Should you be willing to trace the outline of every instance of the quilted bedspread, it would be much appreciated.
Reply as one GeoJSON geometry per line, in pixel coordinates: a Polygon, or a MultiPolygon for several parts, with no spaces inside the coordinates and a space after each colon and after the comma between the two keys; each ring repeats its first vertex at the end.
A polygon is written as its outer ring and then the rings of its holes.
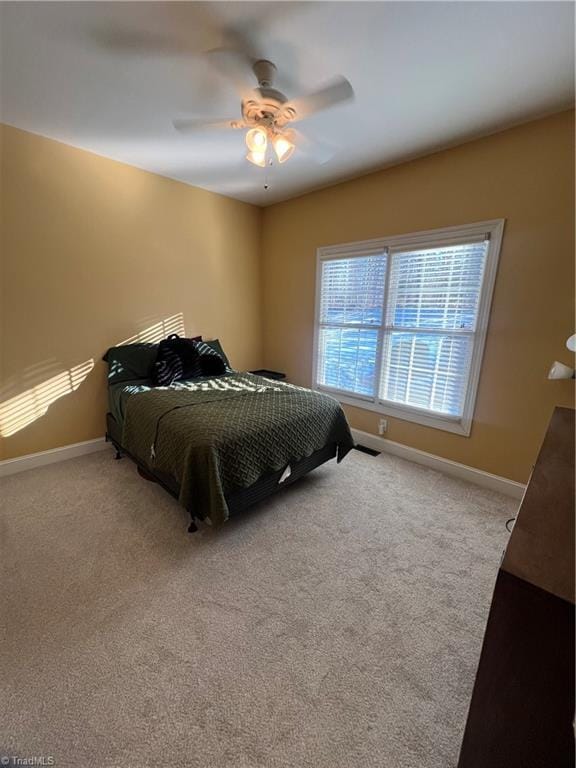
{"type": "Polygon", "coordinates": [[[338,402],[332,397],[284,382],[272,381],[247,373],[235,373],[223,377],[183,382],[167,387],[137,387],[127,400],[122,439],[123,447],[154,471],[165,473],[174,478],[180,487],[180,502],[193,516],[209,518],[217,526],[228,518],[225,496],[233,490],[250,486],[267,473],[280,470],[330,444],[337,444],[339,462],[354,445],[345,416],[338,402]]]}

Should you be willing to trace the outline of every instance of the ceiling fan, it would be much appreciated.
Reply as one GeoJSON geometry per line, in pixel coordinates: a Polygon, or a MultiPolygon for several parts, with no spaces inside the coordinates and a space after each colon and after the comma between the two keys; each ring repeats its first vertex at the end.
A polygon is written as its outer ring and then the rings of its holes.
{"type": "Polygon", "coordinates": [[[290,100],[273,86],[277,69],[271,61],[264,59],[250,60],[251,69],[258,83],[256,88],[246,91],[244,80],[241,76],[242,69],[246,69],[246,57],[241,57],[234,51],[219,49],[210,52],[213,62],[220,71],[234,81],[241,91],[241,119],[212,120],[200,119],[176,119],[172,123],[179,132],[191,133],[201,130],[221,128],[246,129],[245,140],[248,152],[245,158],[255,165],[265,167],[272,162],[271,147],[279,163],[283,163],[291,157],[297,145],[321,162],[325,162],[333,154],[325,143],[308,138],[291,125],[323,110],[330,108],[353,98],[354,92],[348,80],[338,75],[318,90],[290,100]]]}

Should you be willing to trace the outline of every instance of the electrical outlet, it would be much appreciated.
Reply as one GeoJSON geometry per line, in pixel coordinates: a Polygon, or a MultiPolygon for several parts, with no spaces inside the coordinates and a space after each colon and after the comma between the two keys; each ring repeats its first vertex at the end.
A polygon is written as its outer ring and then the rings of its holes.
{"type": "Polygon", "coordinates": [[[382,417],[379,421],[379,425],[378,429],[379,435],[384,435],[382,434],[386,433],[388,424],[387,419],[383,418],[382,417]]]}

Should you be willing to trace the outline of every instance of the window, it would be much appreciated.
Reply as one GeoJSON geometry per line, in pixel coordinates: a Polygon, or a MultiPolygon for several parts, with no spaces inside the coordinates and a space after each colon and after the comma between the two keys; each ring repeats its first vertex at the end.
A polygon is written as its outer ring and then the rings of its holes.
{"type": "Polygon", "coordinates": [[[318,255],[314,381],[315,388],[332,393],[342,401],[427,425],[462,434],[469,434],[504,221],[498,220],[467,226],[320,249],[318,255]]]}

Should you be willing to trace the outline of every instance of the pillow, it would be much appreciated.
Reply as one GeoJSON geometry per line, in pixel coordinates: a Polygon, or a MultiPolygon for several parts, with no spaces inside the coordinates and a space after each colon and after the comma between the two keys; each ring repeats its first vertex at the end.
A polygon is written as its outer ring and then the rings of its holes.
{"type": "Polygon", "coordinates": [[[199,360],[202,373],[203,376],[214,376],[221,375],[227,372],[227,368],[224,359],[219,354],[209,353],[199,354],[199,360]]]}
{"type": "Polygon", "coordinates": [[[225,367],[225,372],[232,372],[233,370],[230,365],[229,361],[218,339],[208,341],[204,340],[196,342],[196,346],[200,355],[215,355],[219,357],[223,360],[225,367]]]}
{"type": "Polygon", "coordinates": [[[109,348],[102,359],[109,364],[108,380],[109,384],[119,383],[123,381],[149,379],[158,351],[158,344],[144,343],[136,343],[109,348]]]}
{"type": "Polygon", "coordinates": [[[181,338],[176,334],[172,334],[167,338],[160,342],[155,363],[152,370],[152,381],[157,386],[168,386],[174,382],[198,377],[202,375],[202,370],[200,364],[200,356],[196,346],[201,338],[181,338]]]}

